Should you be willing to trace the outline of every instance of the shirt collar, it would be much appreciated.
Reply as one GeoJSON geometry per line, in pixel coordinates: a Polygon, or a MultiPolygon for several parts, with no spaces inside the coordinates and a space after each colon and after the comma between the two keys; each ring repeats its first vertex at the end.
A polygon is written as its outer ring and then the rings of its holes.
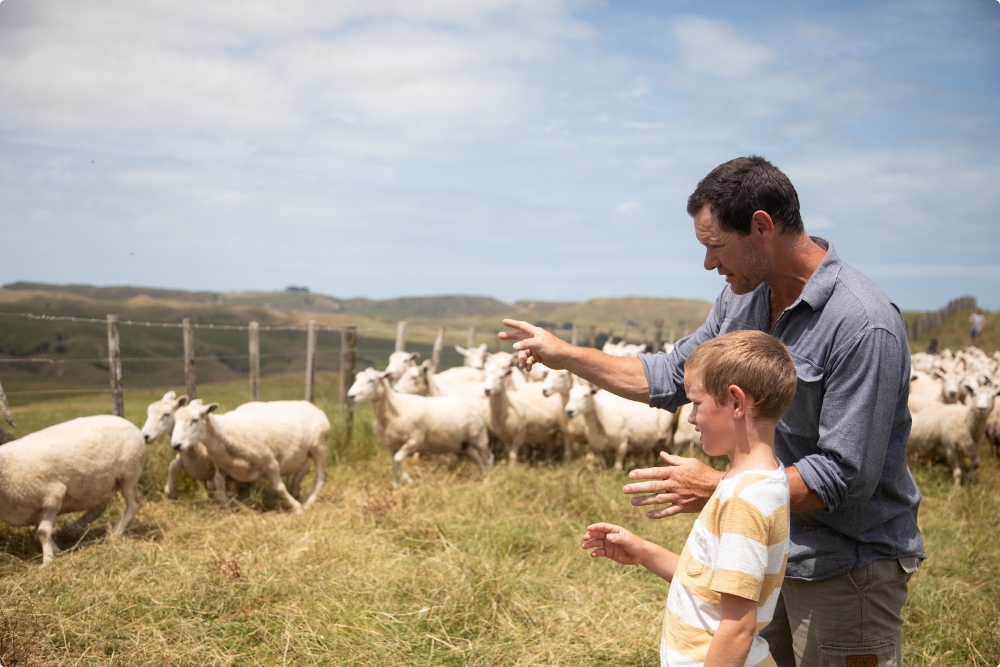
{"type": "Polygon", "coordinates": [[[807,302],[814,311],[823,306],[833,293],[842,264],[831,243],[823,238],[810,236],[810,239],[818,245],[826,250],[826,254],[803,288],[798,300],[807,302]]]}

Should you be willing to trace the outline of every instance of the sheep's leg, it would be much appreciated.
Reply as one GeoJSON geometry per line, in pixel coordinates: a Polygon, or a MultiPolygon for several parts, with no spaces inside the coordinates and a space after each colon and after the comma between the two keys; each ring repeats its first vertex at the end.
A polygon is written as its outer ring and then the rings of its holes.
{"type": "Polygon", "coordinates": [[[127,480],[120,487],[126,502],[126,508],[124,513],[120,520],[112,528],[111,535],[116,536],[122,534],[136,515],[142,505],[138,487],[138,478],[127,480]]]}
{"type": "Polygon", "coordinates": [[[178,453],[168,467],[168,475],[166,484],[164,488],[164,494],[171,499],[176,499],[178,495],[176,487],[176,476],[178,471],[183,465],[181,454],[178,453]]]}
{"type": "Polygon", "coordinates": [[[228,507],[230,501],[227,494],[226,489],[225,476],[220,468],[216,467],[213,483],[217,499],[221,507],[228,507]]]}
{"type": "Polygon", "coordinates": [[[416,440],[410,439],[395,453],[392,460],[394,471],[402,483],[406,484],[410,484],[414,481],[405,470],[403,466],[404,460],[416,450],[419,444],[416,440]]]}
{"type": "Polygon", "coordinates": [[[79,532],[83,530],[91,523],[104,513],[108,504],[106,503],[91,509],[86,512],[75,521],[68,526],[68,529],[73,532],[79,532]]]}
{"type": "Polygon", "coordinates": [[[286,486],[290,494],[297,499],[301,499],[301,483],[308,471],[308,460],[300,469],[288,477],[288,480],[286,486]]]}
{"type": "Polygon", "coordinates": [[[572,457],[572,447],[573,443],[572,438],[567,434],[563,434],[563,445],[564,443],[563,460],[565,462],[569,462],[572,457]]]}
{"type": "Polygon", "coordinates": [[[53,530],[54,520],[58,513],[59,506],[45,508],[37,528],[37,534],[41,544],[43,553],[43,566],[49,564],[60,551],[52,536],[53,530]]]}
{"type": "Polygon", "coordinates": [[[484,484],[488,484],[489,476],[494,460],[493,454],[489,447],[488,434],[484,431],[476,442],[471,442],[466,451],[468,455],[479,467],[484,476],[484,484]]]}
{"type": "Polygon", "coordinates": [[[508,458],[511,463],[516,463],[520,450],[524,440],[523,436],[519,437],[515,436],[508,445],[508,458]]]}
{"type": "Polygon", "coordinates": [[[960,487],[962,483],[962,479],[963,475],[960,463],[961,456],[956,451],[950,451],[947,457],[948,464],[950,465],[952,471],[954,486],[956,487],[960,487]]]}
{"type": "MultiPolygon", "coordinates": [[[[315,478],[313,490],[303,504],[303,508],[308,508],[314,503],[322,489],[327,479],[326,462],[327,451],[326,447],[318,447],[313,450],[312,454],[315,471],[315,478]]],[[[303,466],[304,471],[307,466],[303,466]]]]}
{"type": "Polygon", "coordinates": [[[615,457],[614,468],[616,470],[623,470],[623,462],[628,450],[628,440],[626,439],[621,442],[617,448],[615,457]]]}
{"type": "Polygon", "coordinates": [[[269,479],[274,489],[289,505],[295,514],[301,514],[303,511],[302,505],[289,493],[281,478],[280,472],[280,468],[276,462],[272,461],[265,472],[265,476],[269,479]]]}

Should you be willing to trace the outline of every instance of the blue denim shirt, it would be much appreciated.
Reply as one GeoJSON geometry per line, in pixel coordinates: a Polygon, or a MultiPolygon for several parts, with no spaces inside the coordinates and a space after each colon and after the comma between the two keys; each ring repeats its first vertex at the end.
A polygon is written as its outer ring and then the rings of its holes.
{"type": "Polygon", "coordinates": [[[751,293],[736,296],[727,286],[718,297],[704,325],[693,334],[680,340],[670,354],[641,355],[650,390],[650,406],[674,411],[687,400],[683,384],[684,363],[689,354],[703,341],[734,330],[759,330],[773,334],[785,343],[797,367],[798,385],[792,403],[779,422],[775,434],[775,454],[785,466],[795,465],[807,486],[821,497],[826,509],[791,514],[787,577],[822,581],[883,558],[926,557],[916,517],[921,496],[907,466],[906,449],[911,423],[907,402],[911,359],[901,313],[876,284],[840,260],[827,240],[813,239],[828,251],[797,300],[783,312],[771,331],[769,288],[763,283],[751,293]]]}

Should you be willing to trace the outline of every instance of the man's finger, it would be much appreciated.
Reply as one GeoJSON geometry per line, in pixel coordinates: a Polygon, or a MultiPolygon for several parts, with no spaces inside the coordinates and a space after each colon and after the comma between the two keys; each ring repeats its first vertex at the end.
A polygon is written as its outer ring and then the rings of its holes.
{"type": "Polygon", "coordinates": [[[629,484],[623,487],[623,493],[629,495],[655,493],[663,493],[671,490],[669,480],[661,480],[650,482],[641,482],[629,484]]]}
{"type": "Polygon", "coordinates": [[[670,468],[662,467],[653,467],[655,468],[636,469],[629,472],[629,478],[634,480],[649,479],[657,479],[661,480],[669,478],[672,471],[670,468]]]}
{"type": "Polygon", "coordinates": [[[691,459],[674,455],[669,453],[665,451],[661,451],[660,456],[668,465],[675,466],[683,465],[683,464],[691,459]]]}
{"type": "Polygon", "coordinates": [[[498,333],[498,337],[502,340],[510,340],[521,341],[532,337],[532,335],[521,331],[516,330],[514,331],[502,331],[498,333]]]}
{"type": "MultiPolygon", "coordinates": [[[[536,335],[541,330],[528,322],[511,319],[503,319],[502,323],[507,327],[524,333],[529,335],[528,337],[536,335]]],[[[509,334],[517,332],[504,332],[509,334]]]]}
{"type": "Polygon", "coordinates": [[[647,517],[651,519],[658,519],[673,516],[682,512],[682,508],[676,504],[659,510],[651,510],[647,512],[647,517]]]}
{"type": "Polygon", "coordinates": [[[630,499],[631,504],[638,507],[639,506],[668,504],[677,503],[680,499],[678,495],[670,493],[659,494],[644,496],[638,496],[630,499]]]}

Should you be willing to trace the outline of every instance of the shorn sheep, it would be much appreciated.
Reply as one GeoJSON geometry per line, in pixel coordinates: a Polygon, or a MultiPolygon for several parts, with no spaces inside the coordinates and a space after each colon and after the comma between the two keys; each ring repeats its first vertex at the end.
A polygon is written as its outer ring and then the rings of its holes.
{"type": "Polygon", "coordinates": [[[606,453],[614,453],[614,469],[622,470],[625,456],[630,452],[634,454],[653,454],[659,449],[669,449],[673,433],[673,413],[658,409],[602,391],[589,384],[579,384],[571,389],[569,400],[564,410],[568,418],[583,415],[586,422],[588,442],[592,451],[603,458],[606,453]]]}
{"type": "Polygon", "coordinates": [[[983,438],[989,416],[993,410],[997,391],[992,385],[976,387],[969,405],[955,404],[939,404],[929,405],[913,415],[907,451],[930,461],[936,458],[945,458],[952,471],[954,483],[957,487],[970,479],[978,462],[978,449],[983,438]]]}
{"type": "Polygon", "coordinates": [[[85,512],[69,528],[80,531],[101,515],[119,489],[127,503],[124,514],[111,530],[111,536],[121,535],[141,507],[138,485],[145,457],[145,441],[138,428],[123,418],[106,415],[79,418],[43,429],[0,447],[0,519],[13,526],[36,525],[43,552],[43,565],[50,563],[59,550],[52,537],[54,519],[59,514],[85,512]]]}
{"type": "Polygon", "coordinates": [[[540,383],[531,383],[515,389],[513,379],[518,371],[513,366],[493,367],[488,364],[486,378],[482,390],[489,399],[489,429],[502,442],[511,462],[515,462],[523,444],[550,448],[554,440],[564,432],[566,419],[560,397],[554,395],[545,397],[540,383]]]}
{"type": "Polygon", "coordinates": [[[428,397],[399,393],[389,385],[387,373],[368,368],[358,374],[347,395],[348,400],[354,404],[367,400],[372,402],[376,419],[376,433],[392,455],[391,466],[393,488],[398,488],[400,482],[408,484],[413,480],[403,467],[406,457],[414,453],[465,453],[478,465],[487,479],[495,458],[489,448],[489,434],[480,408],[475,399],[459,396],[428,397]]]}
{"type": "Polygon", "coordinates": [[[327,478],[326,463],[330,425],[324,412],[307,401],[248,402],[228,413],[215,415],[219,403],[186,405],[176,410],[171,445],[175,451],[183,452],[200,442],[204,444],[216,468],[214,483],[217,496],[221,504],[228,505],[225,483],[226,474],[239,482],[252,482],[262,477],[267,478],[277,492],[288,504],[294,513],[300,513],[315,501],[327,478]],[[314,489],[302,504],[288,490],[282,480],[282,475],[295,475],[306,467],[311,457],[315,468],[314,489]]]}
{"type": "MultiPolygon", "coordinates": [[[[558,395],[564,410],[569,398],[570,392],[575,383],[576,378],[567,370],[549,370],[542,384],[542,394],[546,397],[558,395]]],[[[576,443],[587,447],[586,425],[584,417],[578,416],[571,418],[567,418],[563,426],[564,448],[563,458],[568,461],[572,457],[573,447],[576,443]]]]}
{"type": "MultiPolygon", "coordinates": [[[[167,480],[163,493],[170,498],[177,498],[176,479],[178,471],[183,468],[193,479],[203,482],[208,493],[213,492],[216,469],[207,449],[203,443],[198,442],[183,451],[178,452],[168,468],[167,480]]],[[[161,399],[150,404],[147,409],[147,418],[141,430],[147,444],[151,444],[162,435],[172,433],[175,422],[174,416],[177,410],[188,403],[188,398],[185,394],[178,398],[175,392],[169,390],[161,399]]]]}

